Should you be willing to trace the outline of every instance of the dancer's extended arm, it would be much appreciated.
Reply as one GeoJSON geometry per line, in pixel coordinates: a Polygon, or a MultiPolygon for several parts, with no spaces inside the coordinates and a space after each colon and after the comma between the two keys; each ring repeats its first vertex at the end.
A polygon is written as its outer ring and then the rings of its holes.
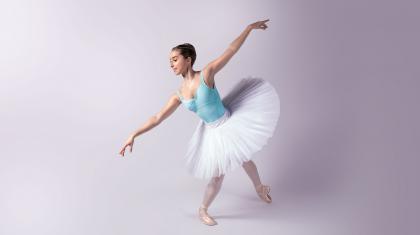
{"type": "Polygon", "coordinates": [[[132,152],[133,146],[134,138],[148,131],[158,125],[169,116],[178,108],[181,103],[178,96],[174,93],[169,99],[167,103],[159,112],[148,119],[146,123],[142,125],[139,129],[135,130],[128,138],[126,142],[120,152],[121,155],[124,156],[124,152],[126,147],[130,146],[130,152],[132,152]]]}
{"type": "Polygon", "coordinates": [[[172,95],[169,99],[164,107],[156,114],[149,118],[149,120],[142,126],[133,133],[133,137],[136,137],[148,131],[158,125],[169,116],[179,107],[180,103],[179,99],[177,95],[172,95]]]}
{"type": "Polygon", "coordinates": [[[213,75],[215,74],[223,68],[232,57],[240,48],[243,43],[249,34],[252,30],[252,29],[256,29],[260,28],[265,30],[268,27],[264,24],[269,20],[267,19],[268,20],[258,21],[247,26],[245,30],[233,41],[221,56],[216,59],[212,61],[206,66],[210,73],[213,75]]]}

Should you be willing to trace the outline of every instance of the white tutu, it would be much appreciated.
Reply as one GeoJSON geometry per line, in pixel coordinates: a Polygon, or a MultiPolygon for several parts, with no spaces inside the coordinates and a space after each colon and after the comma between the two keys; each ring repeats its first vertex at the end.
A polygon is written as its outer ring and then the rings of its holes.
{"type": "Polygon", "coordinates": [[[214,122],[206,123],[201,118],[188,144],[186,157],[186,166],[189,173],[198,178],[203,179],[208,179],[215,176],[219,176],[235,169],[244,162],[250,160],[254,153],[260,150],[267,142],[272,135],[276,127],[280,112],[280,103],[279,98],[274,87],[266,81],[260,78],[242,78],[222,100],[226,110],[225,114],[214,122]]]}

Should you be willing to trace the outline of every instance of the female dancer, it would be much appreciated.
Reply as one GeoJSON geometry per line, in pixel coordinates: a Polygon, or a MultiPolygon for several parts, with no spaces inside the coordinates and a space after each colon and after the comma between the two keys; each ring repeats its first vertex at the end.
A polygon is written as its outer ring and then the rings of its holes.
{"type": "Polygon", "coordinates": [[[120,152],[123,157],[125,150],[129,145],[131,153],[135,137],[148,131],[158,125],[170,115],[182,104],[200,117],[199,122],[189,142],[186,157],[186,165],[190,173],[198,178],[210,180],[205,190],[204,197],[198,211],[199,218],[205,225],[214,225],[218,224],[206,211],[220,190],[224,176],[228,172],[242,166],[251,180],[259,197],[267,203],[271,203],[270,186],[262,184],[255,163],[251,160],[252,154],[260,150],[267,142],[274,132],[279,115],[279,99],[275,90],[267,81],[259,78],[242,78],[225,97],[221,99],[215,84],[215,74],[223,68],[234,54],[238,51],[248,35],[254,29],[265,29],[268,19],[250,24],[230,45],[220,57],[212,61],[199,72],[192,69],[196,56],[195,49],[190,43],[185,43],[172,48],[170,55],[170,65],[176,75],[182,75],[183,81],[179,90],[173,94],[165,106],[160,112],[153,116],[140,128],[130,135],[120,152]]]}

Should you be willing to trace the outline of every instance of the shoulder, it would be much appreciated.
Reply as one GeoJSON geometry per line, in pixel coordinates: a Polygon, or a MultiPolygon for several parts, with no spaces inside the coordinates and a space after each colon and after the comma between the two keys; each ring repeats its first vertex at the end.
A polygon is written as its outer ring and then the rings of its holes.
{"type": "Polygon", "coordinates": [[[179,102],[177,103],[181,103],[182,102],[181,97],[181,87],[178,87],[171,95],[170,100],[173,100],[179,102]]]}
{"type": "Polygon", "coordinates": [[[201,71],[203,76],[206,83],[210,85],[210,87],[212,87],[214,83],[214,75],[210,67],[208,66],[204,67],[201,71]]]}
{"type": "Polygon", "coordinates": [[[203,74],[204,78],[214,77],[213,74],[211,67],[208,65],[204,67],[201,71],[203,74]]]}

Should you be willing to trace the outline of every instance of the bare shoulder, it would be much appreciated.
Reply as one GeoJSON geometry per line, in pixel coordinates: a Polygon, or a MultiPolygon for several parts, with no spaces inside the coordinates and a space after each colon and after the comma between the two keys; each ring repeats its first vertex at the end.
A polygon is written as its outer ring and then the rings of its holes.
{"type": "Polygon", "coordinates": [[[215,83],[214,74],[213,72],[208,65],[206,66],[202,69],[202,71],[204,78],[205,83],[211,88],[213,88],[215,83]]]}
{"type": "Polygon", "coordinates": [[[181,90],[181,89],[179,86],[171,95],[170,97],[170,101],[176,101],[177,103],[181,103],[181,99],[179,95],[181,90]]]}

